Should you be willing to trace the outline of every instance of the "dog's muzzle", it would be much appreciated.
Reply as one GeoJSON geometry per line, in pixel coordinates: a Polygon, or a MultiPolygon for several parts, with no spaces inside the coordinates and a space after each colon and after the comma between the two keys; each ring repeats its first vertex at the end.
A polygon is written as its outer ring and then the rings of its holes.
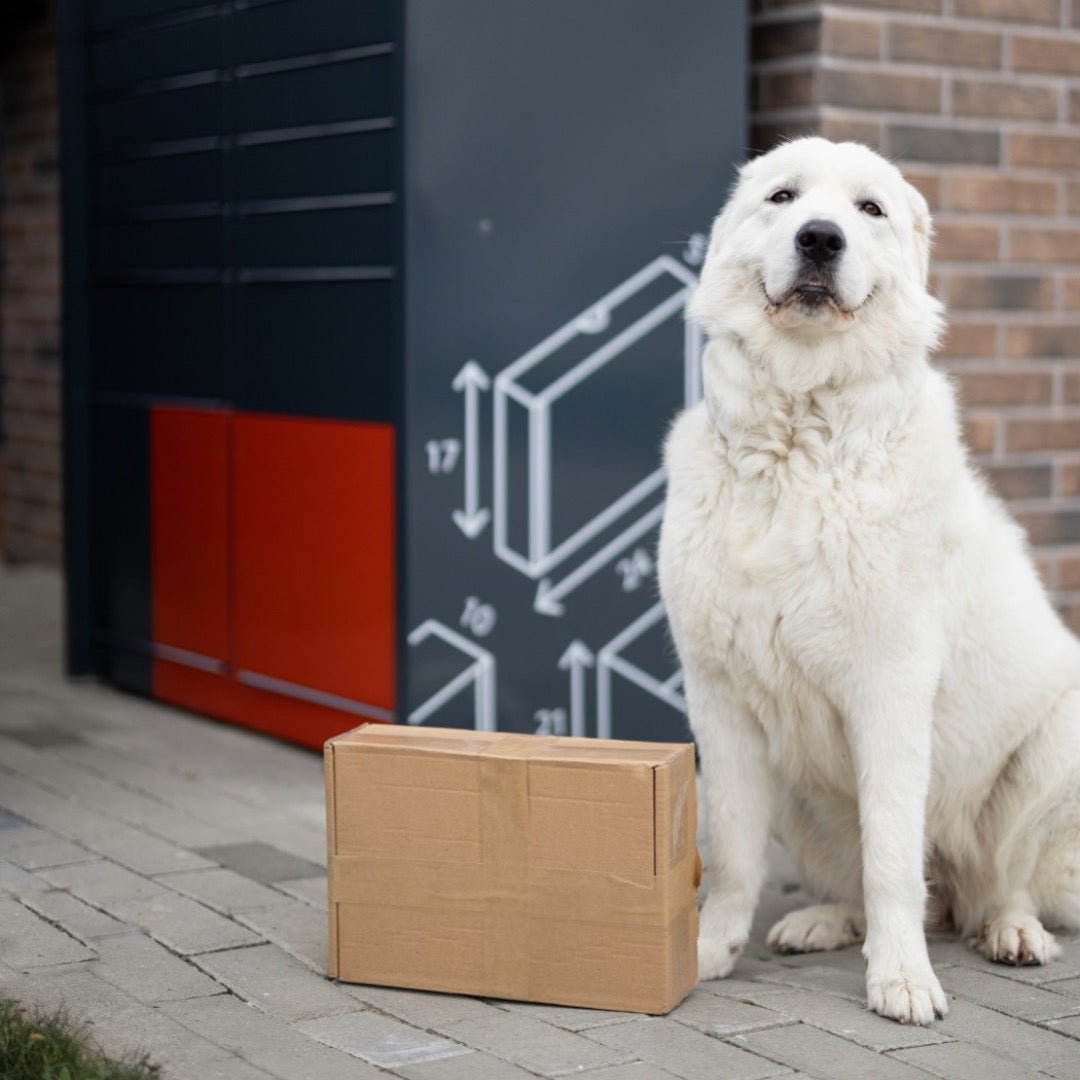
{"type": "Polygon", "coordinates": [[[822,219],[815,219],[805,223],[795,235],[795,247],[802,257],[818,268],[824,268],[838,259],[846,246],[846,240],[840,228],[833,223],[822,219]]]}

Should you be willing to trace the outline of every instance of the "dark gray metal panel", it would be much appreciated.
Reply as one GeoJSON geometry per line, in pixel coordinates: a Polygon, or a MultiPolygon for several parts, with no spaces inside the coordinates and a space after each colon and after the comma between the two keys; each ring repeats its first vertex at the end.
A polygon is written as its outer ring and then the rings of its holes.
{"type": "Polygon", "coordinates": [[[405,550],[406,712],[419,722],[495,724],[505,730],[555,729],[647,738],[686,737],[681,687],[655,588],[654,555],[663,479],[658,471],[661,440],[672,415],[694,392],[697,343],[683,328],[681,308],[701,257],[703,239],[744,151],[745,16],[742,3],[645,0],[414,0],[406,5],[405,54],[406,293],[405,550]]]}

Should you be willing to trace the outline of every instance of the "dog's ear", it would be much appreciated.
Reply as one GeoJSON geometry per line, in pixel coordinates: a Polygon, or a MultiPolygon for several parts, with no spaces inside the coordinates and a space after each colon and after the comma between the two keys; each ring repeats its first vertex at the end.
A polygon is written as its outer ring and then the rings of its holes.
{"type": "Polygon", "coordinates": [[[756,170],[756,166],[760,158],[755,158],[743,164],[739,169],[735,178],[730,187],[728,197],[721,211],[713,222],[707,254],[708,259],[713,259],[724,245],[733,225],[737,211],[736,206],[739,201],[739,193],[744,184],[752,178],[756,170]]]}
{"type": "Polygon", "coordinates": [[[933,225],[927,201],[921,193],[910,183],[903,181],[913,221],[913,233],[917,267],[921,283],[925,288],[928,283],[929,271],[930,248],[933,232],[933,225]]]}

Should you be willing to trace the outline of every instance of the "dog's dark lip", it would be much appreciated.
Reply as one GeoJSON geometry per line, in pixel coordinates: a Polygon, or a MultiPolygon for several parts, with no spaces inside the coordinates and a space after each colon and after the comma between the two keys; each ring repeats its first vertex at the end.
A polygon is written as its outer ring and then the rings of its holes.
{"type": "Polygon", "coordinates": [[[810,282],[799,285],[794,291],[798,295],[803,296],[826,297],[836,299],[831,290],[823,284],[810,282]]]}
{"type": "Polygon", "coordinates": [[[841,315],[850,316],[862,309],[873,300],[877,292],[876,284],[861,302],[849,309],[842,307],[837,296],[821,282],[806,282],[796,286],[781,300],[774,300],[769,294],[764,284],[764,280],[760,280],[761,290],[770,308],[775,311],[786,305],[792,298],[797,296],[816,301],[823,299],[829,300],[841,315]]]}

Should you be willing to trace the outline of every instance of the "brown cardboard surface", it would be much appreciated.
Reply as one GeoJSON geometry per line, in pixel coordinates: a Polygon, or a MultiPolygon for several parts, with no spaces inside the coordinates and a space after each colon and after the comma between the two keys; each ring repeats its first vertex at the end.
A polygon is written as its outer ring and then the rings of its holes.
{"type": "Polygon", "coordinates": [[[330,974],[344,980],[623,1010],[665,1013],[696,983],[696,886],[700,871],[694,841],[696,822],[693,748],[688,744],[653,744],[369,725],[335,738],[326,747],[330,938],[330,974]]]}

